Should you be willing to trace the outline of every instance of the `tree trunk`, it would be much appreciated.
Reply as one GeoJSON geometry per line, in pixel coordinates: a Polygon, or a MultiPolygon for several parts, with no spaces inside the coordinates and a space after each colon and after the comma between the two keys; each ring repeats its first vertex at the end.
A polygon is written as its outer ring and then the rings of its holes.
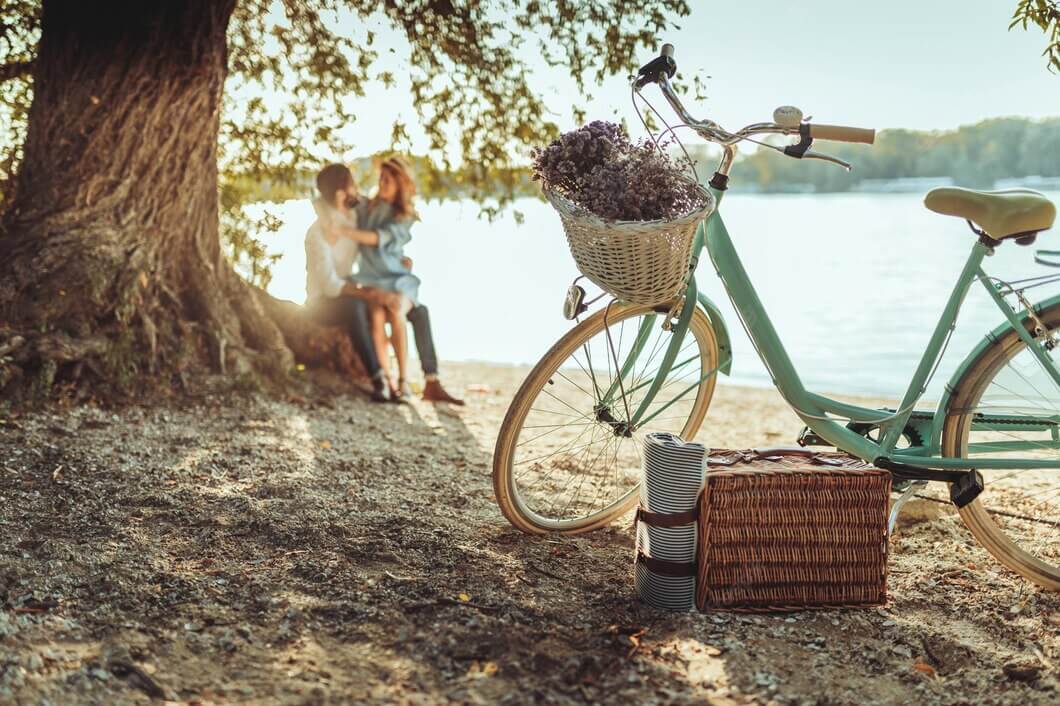
{"type": "Polygon", "coordinates": [[[265,312],[259,294],[234,272],[221,250],[218,229],[217,142],[222,91],[226,72],[226,28],[236,0],[130,0],[101,4],[76,0],[45,0],[27,139],[11,205],[0,224],[0,388],[41,392],[91,373],[104,392],[136,389],[141,381],[170,385],[196,371],[264,375],[275,380],[284,376],[294,360],[280,330],[265,312]]]}

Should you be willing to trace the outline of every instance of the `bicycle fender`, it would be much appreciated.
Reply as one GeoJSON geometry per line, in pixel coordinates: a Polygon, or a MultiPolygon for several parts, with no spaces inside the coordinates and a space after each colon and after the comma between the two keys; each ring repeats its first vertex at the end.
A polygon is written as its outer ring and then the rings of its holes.
{"type": "MultiPolygon", "coordinates": [[[[952,396],[958,383],[966,372],[992,343],[1011,329],[1011,324],[1006,321],[987,334],[971,351],[953,373],[943,391],[934,415],[931,444],[931,448],[936,449],[940,447],[943,422],[950,405],[952,396]]],[[[1060,294],[1032,304],[1036,312],[1040,313],[1049,307],[1060,302],[1060,294]]],[[[1026,319],[1025,314],[1022,319],[1026,319]]]]}
{"type": "Polygon", "coordinates": [[[714,331],[718,343],[720,364],[718,370],[727,375],[731,375],[732,355],[732,348],[730,336],[722,313],[709,297],[701,291],[697,291],[697,300],[706,312],[714,331]]]}

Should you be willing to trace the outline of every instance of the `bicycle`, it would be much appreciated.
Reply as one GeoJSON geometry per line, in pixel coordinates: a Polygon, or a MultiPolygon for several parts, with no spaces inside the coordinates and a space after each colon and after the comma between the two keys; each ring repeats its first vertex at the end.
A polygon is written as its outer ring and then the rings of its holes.
{"type": "Polygon", "coordinates": [[[728,330],[718,308],[696,286],[695,269],[705,249],[749,337],[782,397],[806,425],[799,444],[830,445],[886,470],[906,486],[891,511],[891,527],[902,505],[931,482],[948,484],[950,500],[975,538],[1001,563],[1043,587],[1060,590],[1060,349],[1060,294],[1031,305],[1024,292],[1032,286],[1060,282],[1060,274],[1007,283],[991,278],[983,268],[983,259],[1009,240],[1027,246],[1054,223],[1056,207],[1042,195],[1025,189],[988,193],[950,187],[932,190],[924,200],[929,210],[966,219],[977,238],[897,409],[871,409],[806,390],[742,264],[719,212],[739,142],[761,135],[795,136],[799,143],[781,147],[763,142],[758,143],[789,157],[822,160],[850,168],[840,159],[810,149],[813,139],[873,143],[874,130],[810,123],[794,109],[778,109],[773,122],[754,123],[732,133],[710,120],[695,120],[684,107],[670,80],[676,70],[672,45],[664,45],[661,55],[640,69],[632,84],[634,95],[654,83],[683,123],[703,139],[721,146],[724,153],[708,187],[716,206],[696,230],[686,289],[677,301],[654,307],[613,301],[579,323],[555,343],[527,376],[507,411],[495,447],[493,477],[496,499],[504,515],[516,527],[529,533],[579,533],[600,528],[631,509],[637,500],[642,434],[666,430],[691,440],[699,431],[714,393],[718,374],[730,373],[732,352],[728,330]],[[1003,323],[984,337],[954,372],[933,412],[916,410],[952,333],[962,302],[975,281],[982,284],[1003,315],[1003,323]]]}

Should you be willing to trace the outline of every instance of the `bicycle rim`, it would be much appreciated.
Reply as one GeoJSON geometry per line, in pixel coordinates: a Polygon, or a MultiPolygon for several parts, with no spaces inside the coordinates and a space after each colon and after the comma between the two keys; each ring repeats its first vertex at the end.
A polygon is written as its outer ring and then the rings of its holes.
{"type": "MultiPolygon", "coordinates": [[[[942,450],[947,456],[982,455],[1013,458],[1060,458],[1060,450],[1047,445],[1058,430],[1055,422],[1060,419],[1060,388],[1014,330],[997,339],[966,372],[955,388],[943,431],[942,450]],[[1009,452],[980,445],[1021,442],[1030,448],[1009,452]],[[1020,419],[1035,420],[1034,429],[1022,428],[1014,421],[1020,419]]],[[[1060,591],[1060,470],[982,470],[985,488],[978,499],[960,510],[961,517],[977,539],[998,561],[1039,585],[1060,591]]],[[[1060,326],[1060,306],[1054,306],[1039,317],[1051,331],[1060,326]]],[[[1060,347],[1049,352],[1054,362],[1060,362],[1060,347]]]]}

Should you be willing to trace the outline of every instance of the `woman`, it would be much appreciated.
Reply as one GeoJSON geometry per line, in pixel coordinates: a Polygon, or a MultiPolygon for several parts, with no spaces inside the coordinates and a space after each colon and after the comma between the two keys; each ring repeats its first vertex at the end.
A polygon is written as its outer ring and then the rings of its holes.
{"type": "Polygon", "coordinates": [[[404,247],[411,239],[410,226],[418,217],[412,202],[416,188],[409,174],[396,159],[388,159],[381,164],[376,195],[357,211],[360,227],[378,232],[378,244],[362,249],[358,264],[358,270],[353,279],[358,285],[393,293],[399,297],[400,305],[396,308],[370,307],[370,318],[376,353],[389,382],[391,398],[400,400],[408,396],[406,315],[417,304],[420,279],[410,272],[411,262],[405,255],[404,247]],[[390,372],[388,344],[392,347],[397,361],[399,376],[395,384],[390,372]],[[390,324],[390,336],[386,332],[386,324],[390,324]]]}
{"type": "Polygon", "coordinates": [[[391,397],[398,400],[405,399],[410,393],[407,381],[407,351],[406,320],[412,323],[418,352],[425,377],[424,400],[460,404],[464,402],[449,395],[438,381],[437,359],[433,344],[427,308],[418,300],[420,279],[411,273],[412,261],[405,255],[404,247],[411,239],[411,224],[419,218],[412,201],[417,189],[407,169],[399,160],[392,158],[381,162],[377,191],[373,198],[361,204],[357,210],[359,227],[379,234],[377,243],[360,248],[358,270],[351,279],[360,286],[393,293],[401,298],[398,307],[371,306],[370,311],[377,356],[389,376],[389,343],[397,358],[399,378],[396,384],[391,383],[391,397]],[[388,339],[385,329],[387,322],[392,330],[388,339]]]}

